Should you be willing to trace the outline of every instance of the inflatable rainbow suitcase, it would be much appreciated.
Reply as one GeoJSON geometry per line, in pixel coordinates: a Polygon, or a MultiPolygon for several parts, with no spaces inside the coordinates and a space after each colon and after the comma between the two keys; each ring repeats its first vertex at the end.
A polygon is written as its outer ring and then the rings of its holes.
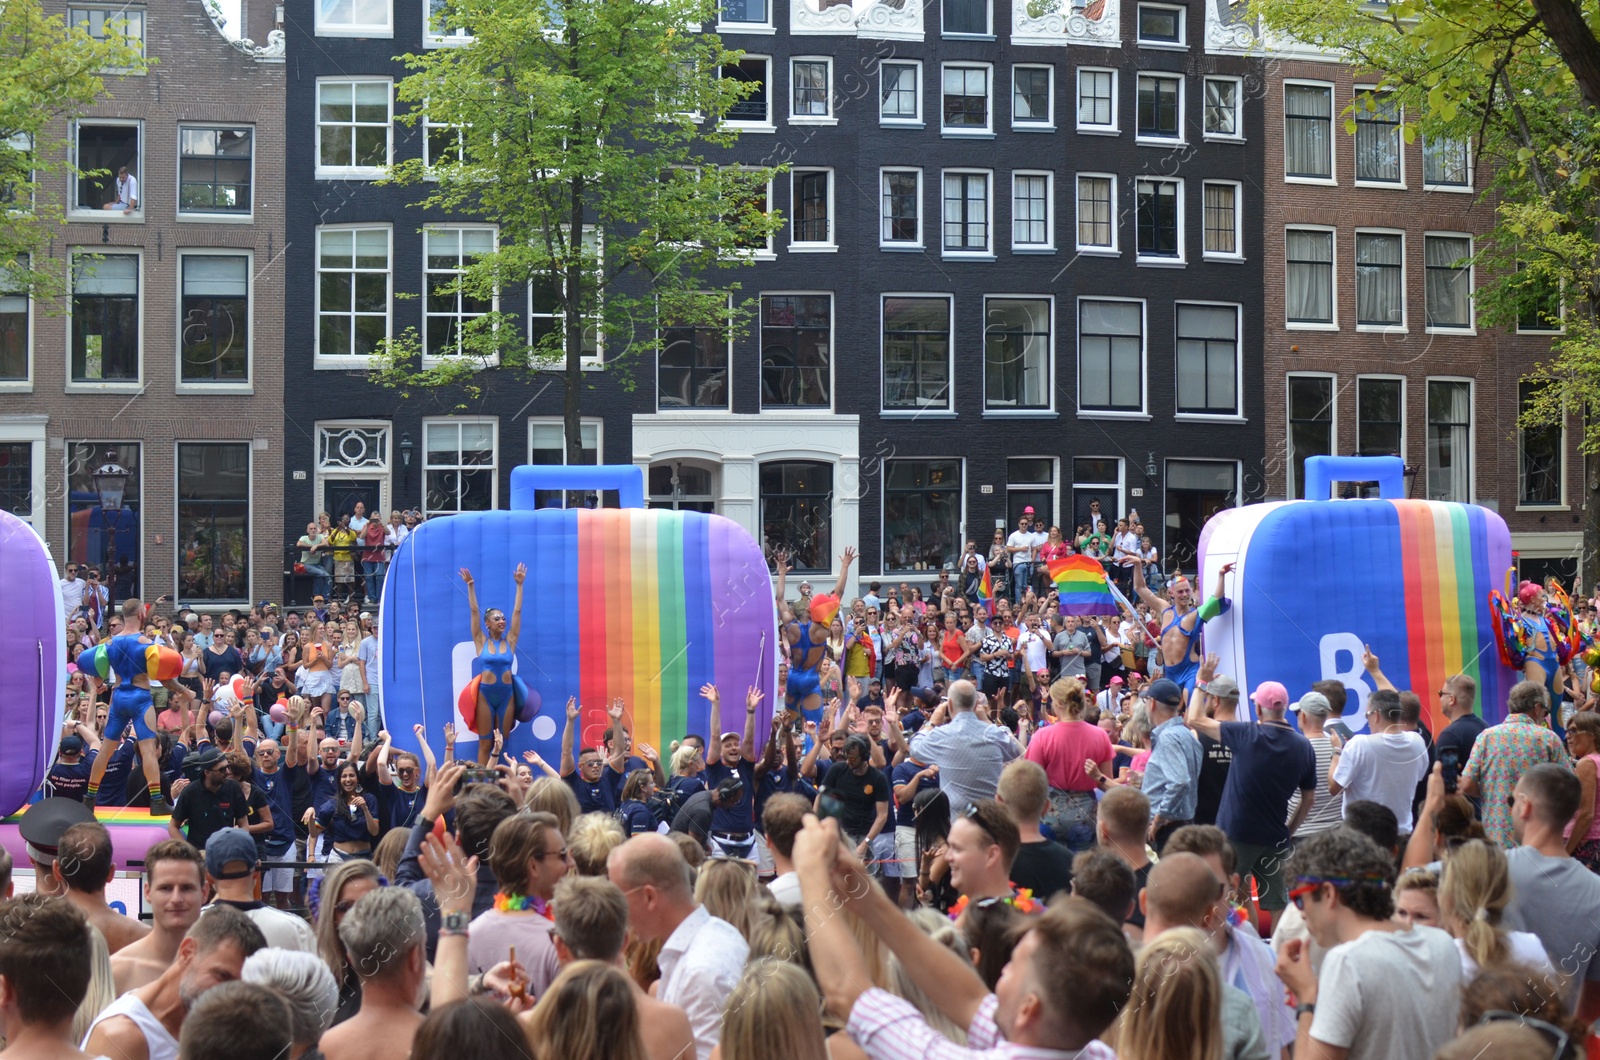
{"type": "Polygon", "coordinates": [[[64,707],[66,679],[65,613],[56,577],[56,566],[44,541],[30,525],[0,510],[0,602],[5,608],[5,621],[0,624],[0,767],[0,818],[21,808],[44,780],[56,753],[64,707]]]}
{"type": "Polygon", "coordinates": [[[643,471],[631,465],[592,467],[516,467],[511,478],[511,510],[466,513],[429,520],[404,540],[387,572],[380,615],[381,699],[386,727],[400,746],[413,746],[412,725],[422,723],[436,747],[443,724],[454,721],[460,743],[477,740],[459,712],[458,699],[473,677],[476,658],[461,567],[472,571],[482,611],[499,607],[511,618],[516,564],[528,566],[514,672],[529,687],[530,720],[513,728],[506,751],[535,750],[553,766],[558,762],[567,698],[573,695],[582,706],[580,745],[598,744],[613,699],[623,699],[636,741],[650,743],[665,759],[671,742],[689,732],[708,736],[708,704],[698,693],[703,683],[716,683],[722,695],[722,729],[737,730],[744,724],[744,692],[753,685],[763,693],[757,738],[764,738],[774,705],[782,709],[776,690],[777,630],[771,578],[761,548],[742,527],[718,515],[643,509],[643,471]],[[618,490],[623,509],[533,509],[535,490],[618,490]]]}
{"type": "Polygon", "coordinates": [[[1292,703],[1319,679],[1340,679],[1349,689],[1343,720],[1352,730],[1363,730],[1365,698],[1373,689],[1362,663],[1363,644],[1369,645],[1395,687],[1418,693],[1430,731],[1441,731],[1437,692],[1446,678],[1463,670],[1478,680],[1477,710],[1491,724],[1504,719],[1506,695],[1519,676],[1499,662],[1488,601],[1490,590],[1500,588],[1512,560],[1508,527],[1497,513],[1476,505],[1403,499],[1403,463],[1398,457],[1310,457],[1305,468],[1307,500],[1250,505],[1218,513],[1201,532],[1199,596],[1211,593],[1222,564],[1236,564],[1227,586],[1234,607],[1205,627],[1206,649],[1221,655],[1220,671],[1234,676],[1247,693],[1265,680],[1282,682],[1292,703]],[[1334,481],[1378,481],[1380,499],[1327,500],[1334,481]]]}

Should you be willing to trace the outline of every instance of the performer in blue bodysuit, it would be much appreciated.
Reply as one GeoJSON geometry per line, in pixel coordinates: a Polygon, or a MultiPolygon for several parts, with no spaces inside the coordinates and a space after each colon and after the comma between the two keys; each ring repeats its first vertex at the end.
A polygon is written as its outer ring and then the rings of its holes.
{"type": "Polygon", "coordinates": [[[520,563],[513,573],[517,588],[509,628],[505,614],[501,609],[491,608],[481,616],[471,573],[465,567],[459,571],[467,587],[474,642],[478,652],[475,668],[477,672],[468,688],[476,693],[463,699],[473,703],[475,716],[468,719],[479,737],[478,758],[480,766],[487,764],[493,752],[494,732],[510,735],[513,720],[530,720],[521,716],[531,702],[527,685],[511,671],[520,630],[520,616],[526,567],[520,563]]]}
{"type": "Polygon", "coordinates": [[[1218,572],[1215,594],[1197,608],[1194,603],[1194,592],[1188,580],[1181,575],[1176,576],[1168,586],[1172,598],[1171,602],[1152,592],[1145,583],[1141,564],[1133,565],[1134,587],[1139,597],[1157,616],[1161,623],[1160,648],[1164,676],[1178,684],[1186,696],[1194,690],[1201,658],[1199,643],[1202,624],[1228,611],[1232,603],[1226,595],[1225,577],[1233,570],[1233,563],[1227,563],[1218,572]]]}
{"type": "Polygon", "coordinates": [[[781,625],[781,636],[789,655],[789,666],[785,692],[786,706],[791,715],[797,712],[809,721],[819,721],[822,713],[823,699],[819,673],[820,664],[825,657],[831,621],[838,611],[848,577],[848,570],[856,555],[854,548],[846,548],[841,559],[840,570],[833,593],[808,598],[804,596],[791,603],[785,599],[785,583],[789,566],[787,553],[781,551],[774,556],[777,574],[775,597],[781,625]]]}

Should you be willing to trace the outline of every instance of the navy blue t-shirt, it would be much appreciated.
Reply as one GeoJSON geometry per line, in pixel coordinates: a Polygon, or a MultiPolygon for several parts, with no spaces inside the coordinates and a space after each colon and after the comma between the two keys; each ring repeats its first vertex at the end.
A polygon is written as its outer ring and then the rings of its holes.
{"type": "Polygon", "coordinates": [[[127,783],[133,768],[138,744],[130,739],[124,741],[111,756],[96,796],[96,806],[120,807],[127,804],[127,783]]]}
{"type": "Polygon", "coordinates": [[[647,805],[636,799],[624,801],[619,807],[617,813],[625,835],[629,836],[656,831],[656,823],[647,805]]]}
{"type": "Polygon", "coordinates": [[[737,774],[743,783],[740,801],[732,806],[725,807],[713,806],[711,828],[713,832],[735,834],[748,833],[754,830],[755,763],[748,759],[741,758],[737,767],[726,766],[721,760],[708,764],[705,771],[707,786],[714,792],[723,780],[737,774]]]}
{"type": "Polygon", "coordinates": [[[677,795],[681,803],[697,792],[706,790],[706,783],[702,774],[693,776],[676,776],[669,778],[668,785],[677,795]]]}
{"type": "Polygon", "coordinates": [[[1234,752],[1216,823],[1232,842],[1261,846],[1285,845],[1290,837],[1286,824],[1288,802],[1293,792],[1316,789],[1316,756],[1307,738],[1285,724],[1241,722],[1220,723],[1220,743],[1234,752]]]}
{"type": "Polygon", "coordinates": [[[51,768],[48,775],[48,795],[69,798],[80,802],[86,793],[91,769],[98,752],[91,749],[82,753],[79,762],[70,764],[58,760],[51,768]]]}
{"type": "Polygon", "coordinates": [[[616,796],[618,787],[608,781],[606,776],[607,768],[603,767],[600,779],[592,783],[585,780],[577,770],[564,775],[562,779],[570,786],[578,800],[582,813],[598,812],[611,813],[616,809],[616,796]]]}
{"type": "Polygon", "coordinates": [[[280,764],[279,768],[269,775],[258,768],[254,772],[252,783],[253,789],[262,792],[272,815],[273,825],[271,832],[257,837],[259,847],[270,847],[273,853],[281,854],[293,846],[294,834],[292,783],[288,770],[280,764]]]}
{"type": "Polygon", "coordinates": [[[316,773],[309,774],[311,793],[310,805],[320,808],[326,801],[335,797],[336,793],[336,779],[338,768],[328,769],[319,762],[319,768],[316,773]]]}
{"type": "MultiPolygon", "coordinates": [[[[348,807],[342,807],[337,799],[330,799],[318,807],[317,818],[329,843],[354,842],[376,843],[376,838],[367,829],[366,816],[353,801],[348,807]]],[[[378,815],[377,799],[371,792],[363,792],[360,798],[366,802],[374,817],[378,815]]]]}
{"type": "MultiPolygon", "coordinates": [[[[891,785],[893,790],[908,782],[925,768],[928,764],[919,764],[908,758],[893,767],[891,774],[891,785]]],[[[915,796],[925,790],[937,790],[939,786],[939,778],[936,774],[930,777],[925,777],[919,781],[916,791],[904,806],[898,806],[898,800],[892,799],[903,819],[900,823],[908,825],[912,824],[913,813],[910,802],[914,800],[915,796]]]]}
{"type": "Polygon", "coordinates": [[[415,792],[405,792],[396,784],[378,786],[379,817],[382,833],[397,828],[410,829],[420,819],[422,810],[426,802],[428,791],[427,785],[420,785],[415,792]]]}

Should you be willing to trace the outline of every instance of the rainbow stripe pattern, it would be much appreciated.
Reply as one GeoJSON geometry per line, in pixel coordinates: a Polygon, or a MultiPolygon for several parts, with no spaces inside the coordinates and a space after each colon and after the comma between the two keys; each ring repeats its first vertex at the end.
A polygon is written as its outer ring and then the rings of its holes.
{"type": "Polygon", "coordinates": [[[991,575],[987,565],[982,569],[982,574],[977,587],[979,603],[992,613],[994,609],[993,604],[994,596],[991,575]]]}
{"type": "MultiPolygon", "coordinates": [[[[152,643],[144,649],[145,676],[154,682],[176,679],[182,672],[183,661],[181,655],[173,649],[152,643]]],[[[109,680],[113,673],[108,649],[109,641],[102,641],[80,654],[77,665],[82,670],[103,680],[109,680]]]]}
{"type": "Polygon", "coordinates": [[[534,749],[553,764],[558,760],[568,696],[581,704],[579,744],[595,745],[609,723],[605,709],[620,698],[637,742],[647,742],[667,757],[670,743],[688,733],[708,734],[708,703],[698,694],[703,683],[717,684],[723,700],[721,728],[737,731],[744,723],[744,691],[754,685],[765,695],[757,718],[764,733],[776,695],[777,629],[771,578],[760,547],[741,527],[718,515],[633,508],[474,512],[428,522],[406,540],[388,576],[381,617],[382,692],[388,730],[400,735],[421,722],[433,736],[449,718],[460,691],[473,676],[470,620],[459,568],[472,570],[481,607],[511,609],[515,588],[511,575],[518,561],[528,566],[514,672],[539,696],[539,714],[513,730],[506,750],[534,749]]]}
{"type": "Polygon", "coordinates": [[[1047,569],[1058,596],[1059,609],[1062,615],[1114,615],[1119,612],[1102,564],[1091,558],[1079,554],[1047,561],[1047,569]]]}

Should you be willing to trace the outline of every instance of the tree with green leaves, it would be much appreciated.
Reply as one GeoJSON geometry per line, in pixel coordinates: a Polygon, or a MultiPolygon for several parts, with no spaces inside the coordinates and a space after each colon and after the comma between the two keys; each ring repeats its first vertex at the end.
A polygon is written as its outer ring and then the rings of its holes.
{"type": "Polygon", "coordinates": [[[92,38],[83,27],[69,25],[61,15],[47,15],[39,0],[3,0],[0,4],[0,273],[8,290],[31,290],[36,297],[46,298],[61,292],[66,277],[43,265],[41,253],[64,221],[63,207],[50,196],[37,193],[47,178],[64,173],[79,176],[67,138],[70,121],[105,92],[103,74],[141,72],[150,65],[137,46],[115,32],[117,24],[109,20],[105,39],[92,38]]]}
{"type": "MultiPolygon", "coordinates": [[[[1519,422],[1524,428],[1564,423],[1570,414],[1581,418],[1584,454],[1600,455],[1600,179],[1600,45],[1589,25],[1600,16],[1596,0],[1366,0],[1251,0],[1251,10],[1270,33],[1283,34],[1343,56],[1356,67],[1379,75],[1377,88],[1405,109],[1407,141],[1422,133],[1428,143],[1471,143],[1483,193],[1496,201],[1496,227],[1476,246],[1478,320],[1491,326],[1541,325],[1562,332],[1553,336],[1551,356],[1529,372],[1534,396],[1519,422]]],[[[1600,461],[1589,460],[1583,564],[1584,585],[1595,587],[1600,538],[1600,461]]],[[[1351,110],[1376,106],[1372,92],[1356,96],[1351,110]]]]}
{"type": "Polygon", "coordinates": [[[724,161],[738,134],[723,123],[732,108],[756,86],[721,74],[739,58],[702,27],[716,19],[717,0],[533,0],[452,0],[439,17],[464,43],[404,57],[411,74],[398,85],[397,97],[411,108],[398,120],[426,128],[427,156],[393,166],[390,180],[427,189],[420,206],[496,226],[496,235],[461,249],[456,277],[423,293],[430,304],[457,307],[460,324],[436,325],[437,316],[376,348],[373,379],[405,393],[415,388],[452,387],[472,396],[485,369],[558,376],[564,388],[563,418],[568,463],[581,463],[580,407],[585,366],[601,351],[608,371],[626,373],[629,354],[656,350],[659,323],[731,331],[749,310],[732,302],[726,270],[746,264],[782,222],[766,201],[774,167],[737,167],[724,161]],[[498,292],[526,287],[536,312],[528,325],[497,307],[498,292]]]}

